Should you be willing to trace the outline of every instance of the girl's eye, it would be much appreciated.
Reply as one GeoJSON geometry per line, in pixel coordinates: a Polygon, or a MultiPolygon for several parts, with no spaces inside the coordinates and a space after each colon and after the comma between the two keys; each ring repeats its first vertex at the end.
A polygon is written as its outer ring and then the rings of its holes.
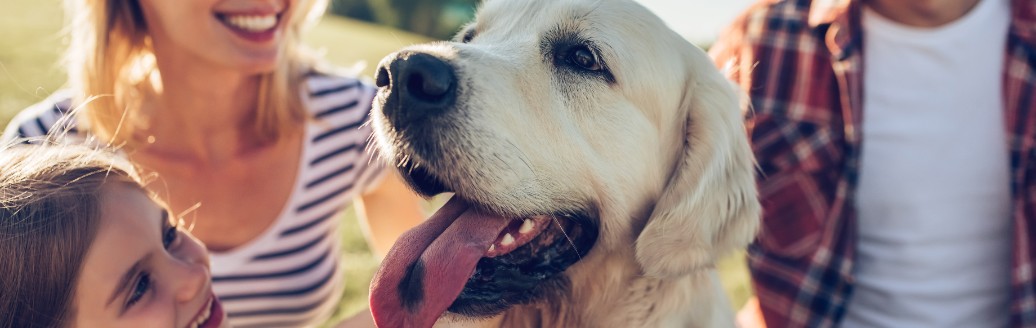
{"type": "Polygon", "coordinates": [[[141,298],[145,295],[152,285],[151,276],[147,273],[142,273],[133,287],[128,298],[126,307],[128,308],[132,306],[141,300],[141,298]]]}
{"type": "Polygon", "coordinates": [[[167,227],[163,233],[163,243],[164,247],[168,249],[172,245],[177,241],[179,235],[177,226],[171,226],[167,227]]]}

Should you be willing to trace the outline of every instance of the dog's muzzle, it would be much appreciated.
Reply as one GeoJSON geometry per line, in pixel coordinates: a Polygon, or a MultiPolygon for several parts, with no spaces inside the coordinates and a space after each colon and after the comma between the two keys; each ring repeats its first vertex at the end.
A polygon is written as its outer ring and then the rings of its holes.
{"type": "Polygon", "coordinates": [[[384,102],[382,106],[383,114],[396,129],[404,129],[411,124],[433,117],[441,115],[453,107],[457,99],[457,79],[453,67],[447,62],[430,54],[413,51],[401,51],[388,56],[381,62],[377,71],[376,82],[384,102]]]}

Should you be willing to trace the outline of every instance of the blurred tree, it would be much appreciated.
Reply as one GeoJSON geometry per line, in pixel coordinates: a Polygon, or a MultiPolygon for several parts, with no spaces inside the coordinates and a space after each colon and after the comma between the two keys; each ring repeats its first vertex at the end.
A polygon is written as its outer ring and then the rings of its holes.
{"type": "Polygon", "coordinates": [[[330,11],[333,14],[390,26],[439,39],[447,39],[453,36],[462,25],[471,19],[479,0],[332,0],[330,11]]]}
{"type": "Polygon", "coordinates": [[[374,9],[370,5],[366,0],[332,0],[328,12],[335,15],[347,17],[370,22],[375,22],[377,21],[374,9]]]}

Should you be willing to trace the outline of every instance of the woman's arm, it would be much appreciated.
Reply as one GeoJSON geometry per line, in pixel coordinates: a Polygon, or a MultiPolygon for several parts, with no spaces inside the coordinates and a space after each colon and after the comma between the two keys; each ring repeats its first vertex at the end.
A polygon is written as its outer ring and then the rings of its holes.
{"type": "Polygon", "coordinates": [[[395,170],[390,169],[377,187],[362,195],[355,202],[356,210],[368,242],[378,260],[384,257],[395,241],[402,233],[421,223],[427,215],[422,208],[423,200],[409,189],[395,170]]]}

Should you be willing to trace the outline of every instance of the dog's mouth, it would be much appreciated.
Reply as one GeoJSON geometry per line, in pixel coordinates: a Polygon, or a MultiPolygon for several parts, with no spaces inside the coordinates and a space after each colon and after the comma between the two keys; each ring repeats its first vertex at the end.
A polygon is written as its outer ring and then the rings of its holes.
{"type": "MultiPolygon", "coordinates": [[[[464,195],[456,194],[424,223],[401,236],[384,260],[371,285],[370,306],[376,322],[383,327],[431,327],[445,311],[473,317],[484,317],[500,313],[512,305],[528,303],[565,289],[568,282],[562,273],[588,253],[598,237],[598,228],[589,213],[562,214],[550,213],[525,217],[499,214],[487,211],[486,207],[466,199],[464,195]]],[[[399,168],[406,179],[420,194],[431,195],[451,191],[447,185],[423,168],[399,168]]]]}

